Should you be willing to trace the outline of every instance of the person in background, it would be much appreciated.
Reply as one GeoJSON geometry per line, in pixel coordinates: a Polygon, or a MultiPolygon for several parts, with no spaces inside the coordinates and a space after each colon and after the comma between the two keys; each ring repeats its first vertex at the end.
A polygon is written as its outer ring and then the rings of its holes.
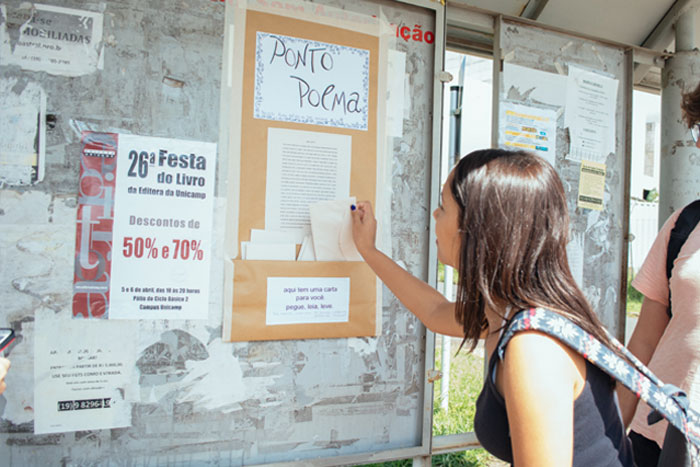
{"type": "Polygon", "coordinates": [[[6,388],[5,378],[8,371],[10,367],[10,360],[0,357],[0,395],[4,392],[6,388]]]}
{"type": "Polygon", "coordinates": [[[495,351],[509,319],[518,311],[535,307],[547,308],[573,321],[604,342],[610,342],[602,326],[570,273],[566,252],[569,223],[566,199],[562,184],[554,169],[543,159],[529,152],[492,149],[473,152],[461,159],[450,174],[442,190],[440,206],[433,212],[439,261],[459,269],[459,281],[456,303],[451,302],[426,283],[408,273],[375,247],[376,223],[370,203],[364,201],[353,207],[353,238],[360,254],[396,297],[433,332],[459,337],[473,349],[480,338],[485,338],[485,349],[489,358],[489,372],[476,405],[475,432],[482,445],[495,456],[519,467],[574,466],[633,466],[632,448],[619,415],[614,382],[600,370],[556,339],[535,331],[518,332],[508,343],[502,360],[495,351]]]}
{"type": "MultiPolygon", "coordinates": [[[[678,209],[665,223],[658,234],[639,272],[630,284],[644,295],[639,319],[627,346],[630,351],[664,382],[676,385],[689,394],[691,406],[697,410],[700,406],[700,224],[692,231],[682,247],[674,263],[670,280],[667,278],[666,263],[668,244],[671,232],[682,210],[678,209]]],[[[623,420],[630,428],[630,435],[638,467],[656,466],[658,461],[667,425],[665,420],[649,426],[646,419],[650,409],[646,404],[639,404],[636,396],[619,384],[618,391],[623,420]]],[[[700,84],[694,90],[684,95],[681,104],[685,121],[690,129],[695,145],[700,149],[700,84]]]]}

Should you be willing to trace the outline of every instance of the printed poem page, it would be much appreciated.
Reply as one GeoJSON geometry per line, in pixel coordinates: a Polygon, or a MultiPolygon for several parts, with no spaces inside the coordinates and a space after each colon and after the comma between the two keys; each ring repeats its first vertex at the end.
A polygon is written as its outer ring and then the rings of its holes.
{"type": "Polygon", "coordinates": [[[308,231],[310,224],[309,205],[319,202],[349,197],[351,158],[351,136],[344,135],[273,128],[268,129],[268,146],[265,212],[265,229],[270,230],[278,230],[291,232],[308,231]]]}

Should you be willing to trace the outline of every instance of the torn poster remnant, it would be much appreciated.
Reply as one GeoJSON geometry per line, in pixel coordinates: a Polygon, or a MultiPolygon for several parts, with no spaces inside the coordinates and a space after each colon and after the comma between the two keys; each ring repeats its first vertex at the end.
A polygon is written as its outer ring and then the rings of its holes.
{"type": "Polygon", "coordinates": [[[35,71],[43,71],[50,74],[68,76],[78,76],[92,73],[101,67],[103,19],[102,13],[39,4],[23,3],[19,8],[9,8],[5,5],[0,5],[0,62],[4,65],[16,65],[26,70],[35,71]]]}
{"type": "Polygon", "coordinates": [[[0,185],[29,185],[42,180],[44,176],[44,169],[46,138],[45,124],[46,104],[46,95],[42,88],[36,83],[18,83],[18,79],[0,79],[0,126],[3,130],[0,134],[0,185]]]}

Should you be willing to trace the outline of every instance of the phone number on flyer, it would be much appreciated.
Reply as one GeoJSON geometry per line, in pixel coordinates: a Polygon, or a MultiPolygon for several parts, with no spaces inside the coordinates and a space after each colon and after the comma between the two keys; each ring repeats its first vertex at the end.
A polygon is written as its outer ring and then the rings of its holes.
{"type": "Polygon", "coordinates": [[[58,401],[58,411],[62,411],[81,410],[88,409],[111,408],[111,398],[100,398],[96,399],[81,400],[63,401],[58,401]]]}

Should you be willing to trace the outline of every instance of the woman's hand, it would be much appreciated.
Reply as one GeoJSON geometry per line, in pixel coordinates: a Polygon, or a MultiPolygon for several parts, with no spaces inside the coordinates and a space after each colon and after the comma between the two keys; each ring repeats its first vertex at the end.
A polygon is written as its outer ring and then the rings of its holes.
{"type": "Polygon", "coordinates": [[[377,223],[373,213],[371,204],[365,200],[357,203],[352,213],[352,222],[353,238],[356,248],[369,266],[402,303],[424,323],[431,331],[453,336],[464,337],[462,326],[455,320],[454,303],[450,302],[440,293],[423,281],[413,276],[387,256],[375,247],[377,223]]]}
{"type": "Polygon", "coordinates": [[[0,358],[0,395],[4,392],[6,388],[6,384],[4,380],[7,373],[10,367],[10,360],[4,358],[0,358]]]}
{"type": "Polygon", "coordinates": [[[357,203],[356,207],[352,212],[352,218],[353,224],[352,228],[353,238],[356,247],[359,253],[366,258],[366,254],[376,249],[376,237],[377,223],[373,213],[371,203],[367,201],[362,201],[357,203]]]}

